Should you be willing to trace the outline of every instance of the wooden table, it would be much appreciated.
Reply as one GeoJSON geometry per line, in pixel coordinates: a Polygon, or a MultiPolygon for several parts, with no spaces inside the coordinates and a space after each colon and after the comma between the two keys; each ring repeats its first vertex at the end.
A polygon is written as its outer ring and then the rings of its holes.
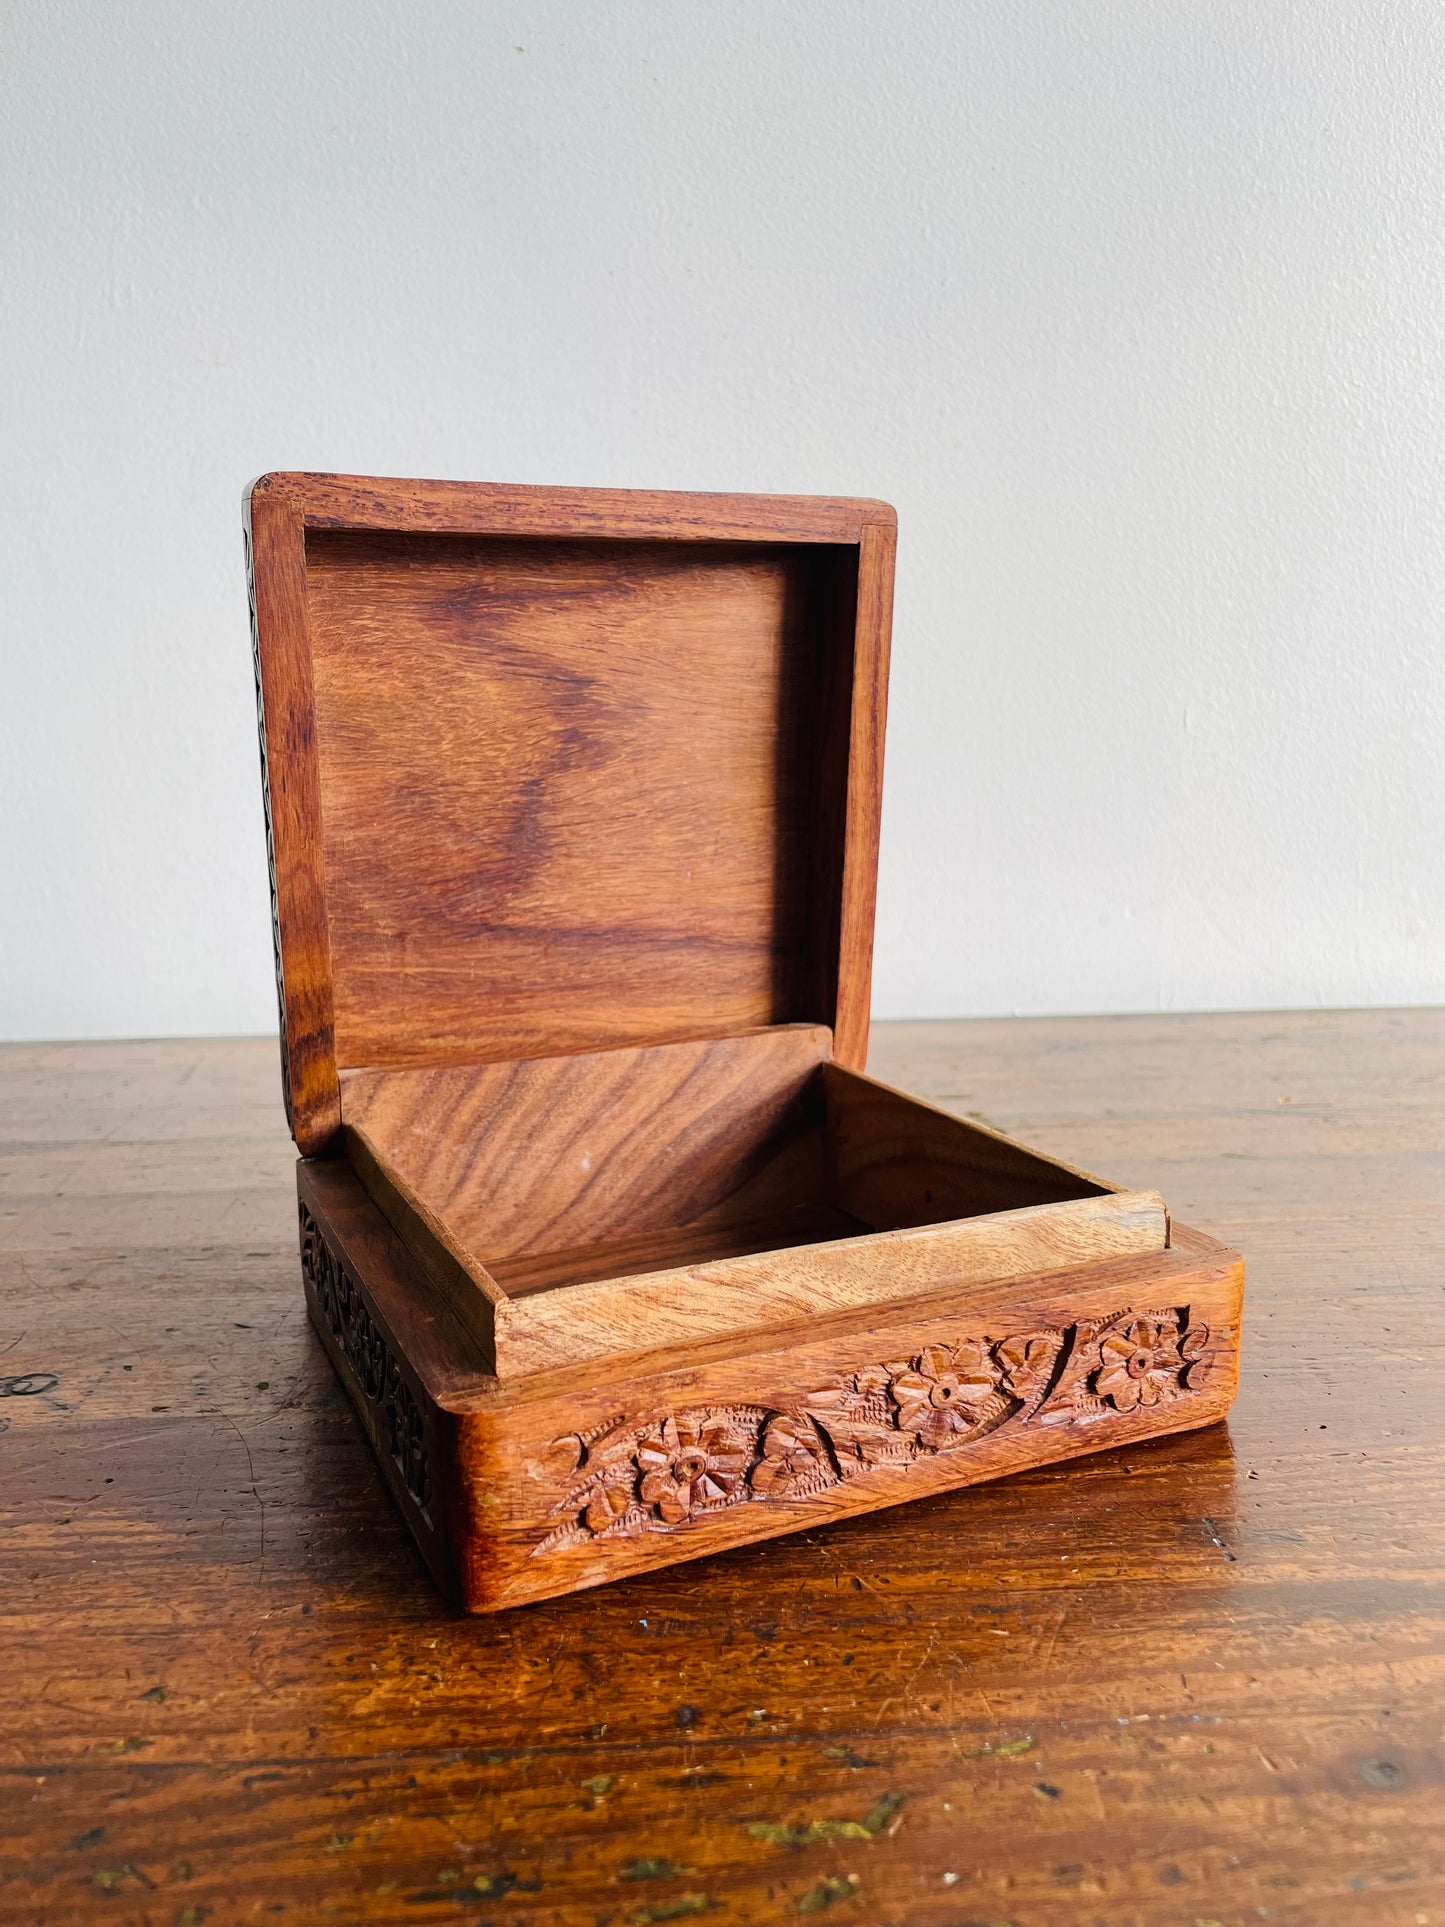
{"type": "Polygon", "coordinates": [[[420,1570],[301,1308],[292,1184],[274,1044],[252,1041],[18,1047],[0,1054],[0,1371],[4,1718],[0,1725],[0,1919],[25,1923],[372,1922],[532,1923],[775,1922],[816,1913],[868,1927],[1445,1923],[1445,1510],[1442,1394],[1445,1011],[899,1025],[875,1032],[873,1070],[1121,1180],[1162,1188],[1180,1215],[1243,1247],[1250,1262],[1244,1386],[1229,1426],[950,1495],[484,1622],[450,1618],[420,1570]]]}

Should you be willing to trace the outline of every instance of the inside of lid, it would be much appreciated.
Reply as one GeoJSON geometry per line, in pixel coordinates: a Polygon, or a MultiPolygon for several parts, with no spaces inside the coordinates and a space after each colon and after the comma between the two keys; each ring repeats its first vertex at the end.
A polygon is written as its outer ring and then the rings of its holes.
{"type": "Polygon", "coordinates": [[[802,1025],[738,1037],[497,1064],[343,1074],[342,1109],[352,1161],[374,1198],[431,1271],[491,1308],[496,1370],[504,1376],[901,1298],[956,1284],[1156,1251],[1168,1244],[1167,1214],[1157,1194],[1116,1193],[1096,1179],[830,1063],[827,1030],[802,1025]]]}
{"type": "Polygon", "coordinates": [[[857,553],[848,547],[373,534],[309,529],[306,573],[337,1065],[343,1068],[509,1060],[800,1022],[834,1021],[857,553]]]}

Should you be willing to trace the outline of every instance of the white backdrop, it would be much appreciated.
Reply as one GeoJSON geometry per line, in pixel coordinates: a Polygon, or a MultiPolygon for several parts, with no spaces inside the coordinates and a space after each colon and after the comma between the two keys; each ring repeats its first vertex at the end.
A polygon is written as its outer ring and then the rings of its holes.
{"type": "Polygon", "coordinates": [[[875,1005],[879,1016],[1438,1001],[1445,987],[1445,19],[1436,0],[886,0],[407,0],[8,0],[0,27],[0,557],[0,1034],[18,1037],[269,1030],[275,1017],[239,526],[242,483],[271,466],[568,483],[882,494],[899,507],[901,538],[875,1005]]]}

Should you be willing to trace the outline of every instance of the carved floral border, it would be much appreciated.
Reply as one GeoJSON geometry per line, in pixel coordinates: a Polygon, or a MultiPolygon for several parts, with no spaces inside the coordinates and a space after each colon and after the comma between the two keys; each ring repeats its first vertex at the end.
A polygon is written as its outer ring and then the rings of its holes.
{"type": "Polygon", "coordinates": [[[326,1325],[345,1358],[365,1400],[375,1413],[379,1438],[401,1477],[407,1492],[429,1524],[431,1478],[422,1411],[387,1342],[371,1316],[358,1285],[328,1243],[312,1213],[302,1204],[298,1205],[302,1269],[326,1325]]]}
{"type": "Polygon", "coordinates": [[[710,1404],[680,1409],[641,1427],[621,1416],[553,1442],[550,1462],[567,1487],[550,1510],[559,1521],[535,1547],[533,1556],[598,1540],[672,1531],[739,1504],[801,1501],[868,1471],[955,1452],[1006,1428],[1088,1423],[1149,1408],[1195,1392],[1211,1367],[1208,1326],[1192,1322],[1188,1306],[1142,1311],[1127,1309],[1102,1319],[934,1344],[907,1358],[870,1364],[826,1383],[786,1408],[710,1404]]]}

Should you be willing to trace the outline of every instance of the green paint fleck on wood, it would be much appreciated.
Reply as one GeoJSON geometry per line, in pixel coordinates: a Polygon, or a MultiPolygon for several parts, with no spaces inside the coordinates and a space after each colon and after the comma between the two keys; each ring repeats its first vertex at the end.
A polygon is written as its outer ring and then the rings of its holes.
{"type": "Polygon", "coordinates": [[[888,1792],[882,1795],[861,1824],[869,1835],[876,1836],[886,1828],[905,1804],[909,1796],[901,1792],[888,1792]]]}
{"type": "MultiPolygon", "coordinates": [[[[495,1898],[504,1897],[520,1885],[518,1876],[509,1869],[496,1874],[479,1874],[472,1881],[470,1891],[482,1897],[495,1898]]],[[[528,1883],[534,1887],[541,1883],[528,1883]]]]}
{"type": "Polygon", "coordinates": [[[706,1895],[685,1894],[672,1900],[659,1902],[633,1912],[629,1917],[634,1927],[654,1927],[654,1924],[704,1913],[719,1904],[706,1895]]]}
{"type": "Polygon", "coordinates": [[[751,1823],[748,1828],[749,1835],[774,1846],[800,1848],[826,1840],[844,1838],[868,1840],[873,1836],[864,1822],[849,1820],[817,1820],[803,1825],[763,1822],[751,1823]]]}
{"type": "Polygon", "coordinates": [[[799,1824],[776,1822],[753,1822],[746,1829],[752,1837],[777,1847],[802,1848],[824,1841],[842,1839],[871,1840],[884,1831],[910,1796],[898,1791],[883,1794],[862,1820],[825,1819],[799,1824]]]}
{"type": "Polygon", "coordinates": [[[675,1862],[667,1858],[638,1857],[627,1860],[620,1869],[618,1877],[623,1880],[636,1881],[691,1875],[698,1871],[696,1867],[675,1862]]]}
{"type": "Polygon", "coordinates": [[[837,1900],[852,1897],[859,1884],[858,1876],[854,1875],[825,1877],[799,1899],[796,1911],[806,1914],[820,1913],[830,1907],[837,1900]]]}

